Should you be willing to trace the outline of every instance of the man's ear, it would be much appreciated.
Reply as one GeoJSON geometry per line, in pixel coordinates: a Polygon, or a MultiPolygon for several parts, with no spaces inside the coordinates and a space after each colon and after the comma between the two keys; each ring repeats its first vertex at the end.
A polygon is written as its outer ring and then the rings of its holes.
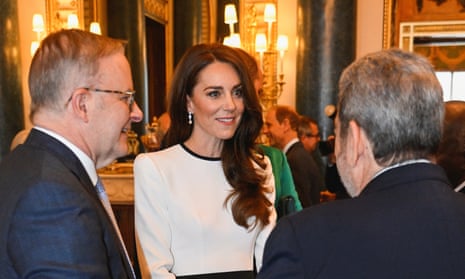
{"type": "Polygon", "coordinates": [[[286,131],[290,129],[291,129],[290,120],[288,118],[284,118],[282,122],[281,123],[282,128],[283,126],[284,131],[286,131]]]}
{"type": "Polygon", "coordinates": [[[355,121],[351,120],[349,123],[349,127],[347,135],[347,144],[346,148],[347,148],[349,152],[345,152],[348,154],[348,160],[351,165],[354,166],[358,163],[358,161],[365,150],[365,142],[363,132],[359,125],[355,121]]]}
{"type": "Polygon", "coordinates": [[[90,96],[88,90],[82,89],[76,89],[73,93],[71,97],[69,102],[72,110],[75,116],[82,119],[84,122],[88,122],[88,105],[89,107],[90,96]]]}

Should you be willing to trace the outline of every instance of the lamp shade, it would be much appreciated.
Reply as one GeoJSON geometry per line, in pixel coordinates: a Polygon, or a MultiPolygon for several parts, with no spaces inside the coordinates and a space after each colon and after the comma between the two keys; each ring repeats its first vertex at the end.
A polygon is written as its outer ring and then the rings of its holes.
{"type": "Polygon", "coordinates": [[[259,33],[256,35],[255,48],[256,52],[265,52],[267,48],[267,42],[266,35],[263,33],[259,33]]]}
{"type": "Polygon", "coordinates": [[[31,29],[35,32],[42,32],[45,30],[43,16],[40,14],[34,14],[33,17],[32,21],[33,29],[31,29]]]}
{"type": "Polygon", "coordinates": [[[40,45],[40,42],[36,41],[32,41],[31,44],[30,48],[30,52],[31,56],[34,56],[35,52],[36,52],[40,45]]]}
{"type": "Polygon", "coordinates": [[[101,30],[100,26],[98,22],[91,22],[90,27],[90,32],[100,35],[101,35],[101,30]]]}
{"type": "Polygon", "coordinates": [[[280,51],[287,51],[288,49],[288,37],[285,35],[280,35],[278,36],[277,45],[277,50],[280,51]]]}
{"type": "Polygon", "coordinates": [[[237,17],[236,9],[234,4],[227,4],[225,7],[224,22],[227,24],[233,24],[238,22],[237,17]]]}
{"type": "Polygon", "coordinates": [[[79,28],[79,23],[78,16],[75,14],[69,14],[68,16],[68,20],[67,25],[68,29],[77,28],[79,28]]]}
{"type": "Polygon", "coordinates": [[[276,22],[276,8],[274,4],[267,4],[265,5],[264,16],[264,21],[269,23],[274,22],[276,22]]]}
{"type": "Polygon", "coordinates": [[[240,48],[241,46],[241,44],[240,35],[236,33],[232,34],[231,35],[224,38],[223,44],[226,45],[233,47],[240,48]]]}

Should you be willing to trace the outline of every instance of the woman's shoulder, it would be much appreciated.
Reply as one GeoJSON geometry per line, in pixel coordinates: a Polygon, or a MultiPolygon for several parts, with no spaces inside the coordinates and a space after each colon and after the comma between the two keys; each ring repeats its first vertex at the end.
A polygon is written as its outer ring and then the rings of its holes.
{"type": "Polygon", "coordinates": [[[143,153],[138,154],[134,160],[134,164],[138,164],[144,162],[150,161],[155,162],[155,161],[172,160],[176,158],[177,157],[182,156],[182,149],[180,145],[175,145],[158,151],[143,153]]]}

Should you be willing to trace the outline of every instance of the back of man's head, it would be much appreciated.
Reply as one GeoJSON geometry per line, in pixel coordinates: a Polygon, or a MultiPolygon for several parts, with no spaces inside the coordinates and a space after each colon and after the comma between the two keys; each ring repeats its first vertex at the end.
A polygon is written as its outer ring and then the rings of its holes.
{"type": "Polygon", "coordinates": [[[389,165],[411,159],[430,158],[437,148],[441,138],[443,117],[444,113],[442,90],[431,64],[423,57],[416,54],[395,49],[391,49],[370,54],[358,60],[345,69],[341,76],[339,83],[338,117],[340,128],[340,136],[344,139],[348,130],[349,122],[353,120],[363,129],[371,143],[374,157],[379,165],[389,165]]]}

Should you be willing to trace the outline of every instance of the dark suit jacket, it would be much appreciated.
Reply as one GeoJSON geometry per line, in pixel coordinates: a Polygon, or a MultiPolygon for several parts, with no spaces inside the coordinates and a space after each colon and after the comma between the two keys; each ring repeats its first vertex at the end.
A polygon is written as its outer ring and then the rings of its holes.
{"type": "Polygon", "coordinates": [[[292,173],[294,184],[303,208],[320,203],[320,192],[323,188],[323,178],[319,168],[311,154],[307,152],[300,141],[298,141],[292,145],[286,153],[286,156],[292,173]]]}
{"type": "Polygon", "coordinates": [[[33,129],[25,143],[19,146],[0,162],[0,278],[25,278],[33,275],[42,278],[132,278],[129,264],[124,255],[121,244],[110,219],[106,213],[83,166],[71,150],[55,139],[37,130],[33,129]]]}
{"type": "Polygon", "coordinates": [[[435,278],[465,278],[465,197],[452,191],[441,168],[433,164],[417,163],[392,169],[383,173],[368,184],[359,197],[331,202],[306,209],[294,215],[282,218],[266,243],[263,266],[257,279],[290,278],[435,278]]]}

